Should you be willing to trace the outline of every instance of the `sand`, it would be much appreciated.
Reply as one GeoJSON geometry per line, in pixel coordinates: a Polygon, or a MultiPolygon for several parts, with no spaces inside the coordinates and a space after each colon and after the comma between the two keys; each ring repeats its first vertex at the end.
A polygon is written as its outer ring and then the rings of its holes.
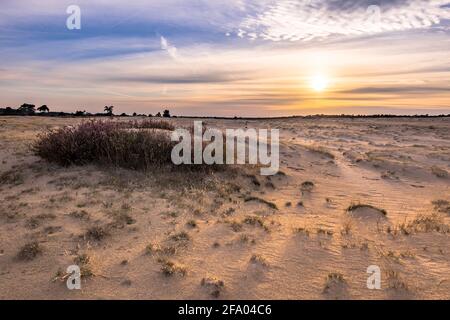
{"type": "MultiPolygon", "coordinates": [[[[450,118],[409,119],[331,119],[205,120],[210,127],[229,128],[250,127],[280,129],[280,174],[270,177],[261,176],[255,167],[232,167],[209,175],[161,170],[142,172],[94,166],[62,167],[48,163],[32,155],[29,146],[38,133],[47,128],[77,124],[80,118],[2,117],[0,121],[0,299],[450,299],[450,118]],[[64,281],[66,268],[73,263],[82,266],[82,290],[68,290],[64,281]],[[381,268],[381,290],[368,290],[366,282],[369,275],[366,271],[372,264],[381,268]]],[[[178,125],[192,125],[192,119],[171,119],[178,125]]]]}

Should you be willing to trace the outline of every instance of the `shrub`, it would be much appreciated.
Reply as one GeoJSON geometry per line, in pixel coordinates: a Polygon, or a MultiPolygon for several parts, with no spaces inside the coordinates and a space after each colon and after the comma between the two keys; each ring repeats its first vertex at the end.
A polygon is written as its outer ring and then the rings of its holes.
{"type": "Polygon", "coordinates": [[[95,120],[82,123],[74,127],[66,127],[48,131],[40,135],[32,147],[35,154],[49,161],[65,166],[72,165],[81,165],[91,163],[107,164],[132,169],[146,168],[152,165],[161,165],[172,162],[170,156],[173,145],[168,134],[157,130],[139,130],[143,128],[171,128],[171,125],[163,121],[125,122],[120,122],[95,120]]]}
{"type": "Polygon", "coordinates": [[[17,258],[22,261],[30,261],[34,259],[38,255],[42,254],[42,248],[39,244],[39,243],[35,241],[36,242],[31,242],[26,244],[22,247],[17,255],[17,258]]]}
{"type": "MultiPolygon", "coordinates": [[[[173,165],[171,158],[172,149],[178,142],[171,141],[170,133],[175,128],[170,122],[162,120],[146,120],[140,121],[111,121],[93,120],[82,123],[76,126],[68,126],[54,130],[50,130],[40,134],[32,146],[33,152],[38,156],[50,162],[65,166],[74,165],[83,165],[93,163],[104,165],[109,165],[131,169],[148,169],[158,166],[173,165]]],[[[183,165],[184,170],[187,166],[190,170],[217,170],[221,165],[183,165]]]]}

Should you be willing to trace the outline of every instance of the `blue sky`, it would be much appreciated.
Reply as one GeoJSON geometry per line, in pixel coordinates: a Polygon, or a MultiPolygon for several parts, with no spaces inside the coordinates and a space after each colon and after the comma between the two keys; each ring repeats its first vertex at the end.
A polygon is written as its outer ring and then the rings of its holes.
{"type": "Polygon", "coordinates": [[[50,109],[70,111],[81,109],[99,113],[107,105],[115,105],[116,112],[154,113],[164,108],[170,108],[172,113],[188,115],[269,116],[318,113],[450,113],[450,1],[377,0],[296,0],[235,0],[225,1],[185,0],[76,1],[54,0],[2,0],[0,17],[0,105],[15,107],[25,102],[49,105],[50,109]],[[81,30],[66,29],[67,9],[68,5],[78,5],[81,10],[81,30]]]}

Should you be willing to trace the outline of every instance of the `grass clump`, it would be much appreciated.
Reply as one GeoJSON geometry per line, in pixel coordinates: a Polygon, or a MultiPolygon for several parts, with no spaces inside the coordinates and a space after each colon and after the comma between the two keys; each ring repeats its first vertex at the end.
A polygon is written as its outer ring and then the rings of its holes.
{"type": "Polygon", "coordinates": [[[262,228],[266,231],[270,230],[269,229],[265,224],[262,218],[261,218],[257,216],[246,216],[243,221],[243,223],[254,226],[258,226],[262,228]]]}
{"type": "Polygon", "coordinates": [[[448,178],[449,174],[445,169],[440,168],[436,166],[432,166],[434,167],[431,167],[431,171],[436,177],[441,178],[448,178]]]}
{"type": "Polygon", "coordinates": [[[88,220],[90,217],[89,213],[88,212],[84,210],[79,210],[81,211],[73,211],[69,213],[69,216],[76,219],[84,220],[88,220]]]}
{"type": "Polygon", "coordinates": [[[436,210],[439,212],[450,214],[450,202],[446,200],[436,200],[431,203],[434,205],[435,210],[436,210]]]}
{"type": "Polygon", "coordinates": [[[444,222],[443,216],[437,213],[432,213],[431,215],[427,215],[421,214],[417,216],[412,220],[408,222],[404,222],[393,227],[387,229],[387,233],[395,236],[399,234],[408,236],[414,233],[421,233],[436,232],[444,234],[450,233],[450,226],[444,222]]]}
{"type": "Polygon", "coordinates": [[[225,286],[224,281],[221,280],[214,277],[210,277],[206,278],[201,279],[201,285],[204,287],[208,288],[210,291],[211,296],[218,298],[223,290],[225,286]]]}
{"type": "Polygon", "coordinates": [[[87,254],[85,253],[77,255],[74,259],[74,263],[80,267],[80,274],[82,278],[94,276],[94,272],[92,271],[91,264],[91,257],[87,254]]]}
{"type": "Polygon", "coordinates": [[[174,234],[171,236],[170,237],[171,240],[178,242],[186,242],[190,240],[190,237],[188,233],[184,231],[181,231],[181,232],[174,234]]]}
{"type": "Polygon", "coordinates": [[[185,267],[172,261],[165,259],[158,259],[161,264],[161,271],[164,276],[169,277],[170,277],[176,274],[180,274],[180,275],[184,276],[188,273],[185,267]]]}
{"type": "Polygon", "coordinates": [[[301,191],[304,192],[309,192],[313,190],[314,186],[315,186],[313,182],[309,181],[306,181],[301,184],[301,191]]]}
{"type": "Polygon", "coordinates": [[[346,281],[344,277],[341,273],[336,273],[332,272],[334,273],[329,273],[326,278],[324,287],[323,292],[326,293],[327,293],[334,288],[345,285],[346,283],[346,281]]]}
{"type": "Polygon", "coordinates": [[[436,213],[429,215],[419,215],[413,220],[407,224],[407,229],[411,230],[411,232],[430,232],[435,231],[441,233],[449,233],[450,229],[449,225],[445,224],[443,220],[442,216],[436,213]]]}
{"type": "Polygon", "coordinates": [[[386,279],[388,284],[388,288],[391,289],[406,292],[411,290],[406,282],[400,275],[397,271],[393,270],[388,270],[386,273],[386,279]]]}
{"type": "Polygon", "coordinates": [[[19,172],[15,171],[9,171],[2,173],[0,176],[0,185],[8,184],[11,185],[20,185],[24,183],[24,179],[23,175],[19,172]]]}
{"type": "Polygon", "coordinates": [[[85,238],[89,240],[100,241],[104,239],[105,237],[109,235],[109,233],[106,229],[106,228],[99,226],[94,226],[87,230],[86,235],[85,233],[85,238]]]}
{"type": "Polygon", "coordinates": [[[17,255],[18,260],[23,261],[30,261],[37,257],[38,255],[42,254],[42,248],[39,244],[39,243],[35,241],[26,244],[21,248],[17,255]]]}
{"type": "Polygon", "coordinates": [[[250,259],[250,262],[253,264],[260,265],[266,267],[270,266],[269,265],[266,259],[260,255],[256,254],[253,254],[250,259]]]}

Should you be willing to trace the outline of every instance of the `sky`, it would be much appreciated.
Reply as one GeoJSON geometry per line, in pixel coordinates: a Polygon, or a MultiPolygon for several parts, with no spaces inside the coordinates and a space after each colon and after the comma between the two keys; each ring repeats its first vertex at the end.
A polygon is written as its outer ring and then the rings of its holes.
{"type": "Polygon", "coordinates": [[[215,116],[282,116],[316,114],[435,114],[450,113],[450,0],[143,0],[0,0],[0,107],[19,107],[22,103],[45,104],[53,111],[85,110],[91,112],[102,112],[105,105],[113,105],[115,113],[155,113],[168,108],[174,115],[215,116]],[[69,29],[67,8],[75,4],[80,10],[80,29],[69,29]]]}

